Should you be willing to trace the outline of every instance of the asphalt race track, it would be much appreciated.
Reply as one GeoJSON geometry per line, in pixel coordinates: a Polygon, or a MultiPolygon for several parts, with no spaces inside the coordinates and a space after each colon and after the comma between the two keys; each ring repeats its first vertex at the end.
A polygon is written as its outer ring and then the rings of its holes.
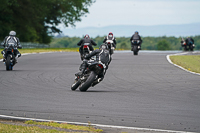
{"type": "Polygon", "coordinates": [[[16,116],[21,117],[66,121],[87,123],[89,122],[97,124],[123,126],[181,131],[196,132],[200,132],[200,76],[189,73],[182,70],[169,63],[166,59],[167,52],[163,53],[159,52],[139,52],[139,56],[135,56],[130,52],[116,52],[112,57],[113,59],[108,69],[104,79],[101,83],[94,87],[89,88],[88,92],[71,91],[71,86],[74,80],[74,75],[78,70],[81,61],[78,52],[65,52],[61,53],[57,53],[35,54],[22,56],[19,60],[19,63],[14,66],[14,71],[6,71],[4,64],[0,61],[0,115],[16,116]]]}

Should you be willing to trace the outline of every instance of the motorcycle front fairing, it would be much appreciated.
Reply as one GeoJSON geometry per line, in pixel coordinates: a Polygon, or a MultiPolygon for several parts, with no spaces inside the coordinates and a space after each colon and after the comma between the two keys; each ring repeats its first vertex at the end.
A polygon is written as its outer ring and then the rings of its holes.
{"type": "Polygon", "coordinates": [[[132,47],[133,49],[133,46],[139,46],[136,48],[140,49],[140,45],[139,47],[140,43],[140,40],[133,40],[131,41],[132,47]]]}
{"type": "Polygon", "coordinates": [[[132,45],[139,45],[140,41],[141,40],[132,40],[132,45]]]}

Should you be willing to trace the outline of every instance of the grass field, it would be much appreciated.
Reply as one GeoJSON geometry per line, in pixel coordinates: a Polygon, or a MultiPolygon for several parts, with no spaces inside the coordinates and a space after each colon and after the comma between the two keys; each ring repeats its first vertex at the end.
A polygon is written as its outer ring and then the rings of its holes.
{"type": "MultiPolygon", "coordinates": [[[[49,52],[78,52],[79,48],[45,48],[37,49],[39,48],[36,48],[32,49],[17,49],[19,50],[21,54],[28,53],[34,53],[49,52]]],[[[0,59],[4,58],[3,57],[1,53],[0,55],[0,59]]],[[[4,49],[0,49],[1,51],[4,49]]]]}
{"type": "Polygon", "coordinates": [[[102,129],[97,129],[90,125],[87,126],[75,125],[65,123],[47,122],[40,122],[30,121],[22,122],[4,121],[0,121],[0,132],[7,133],[43,133],[66,133],[70,132],[77,133],[89,133],[87,132],[94,133],[99,133],[103,131],[102,129]]]}
{"type": "Polygon", "coordinates": [[[171,61],[176,64],[188,70],[193,72],[200,73],[200,55],[181,55],[177,56],[170,56],[171,61]]]}

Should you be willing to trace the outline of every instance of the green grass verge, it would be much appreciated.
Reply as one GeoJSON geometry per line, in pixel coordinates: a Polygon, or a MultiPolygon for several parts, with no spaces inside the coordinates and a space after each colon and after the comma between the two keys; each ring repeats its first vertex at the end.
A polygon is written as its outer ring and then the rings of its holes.
{"type": "MultiPolygon", "coordinates": [[[[35,48],[31,49],[17,49],[19,50],[21,54],[28,53],[34,53],[49,52],[78,52],[79,50],[79,48],[35,48]]],[[[0,59],[4,58],[3,57],[1,53],[0,55],[0,59]]],[[[0,49],[1,51],[4,49],[0,49]]]]}
{"type": "MultiPolygon", "coordinates": [[[[34,48],[32,49],[17,49],[19,50],[21,54],[28,53],[35,53],[50,52],[79,52],[79,48],[34,48]]],[[[3,57],[1,53],[0,55],[0,59],[4,58],[3,57]]],[[[122,49],[116,49],[119,50],[124,50],[122,49]]],[[[1,52],[3,49],[0,49],[1,52]]],[[[96,49],[98,48],[93,48],[96,49]]]]}
{"type": "Polygon", "coordinates": [[[22,125],[18,125],[6,124],[0,123],[0,132],[11,133],[34,133],[38,132],[47,133],[67,133],[64,131],[60,131],[56,129],[51,129],[51,126],[52,127],[58,128],[61,129],[68,129],[73,131],[73,133],[84,132],[99,133],[103,131],[102,129],[96,129],[92,126],[86,126],[74,125],[65,123],[61,123],[51,122],[39,122],[31,121],[27,121],[21,124],[22,125]],[[38,127],[37,125],[41,125],[45,127],[38,127]],[[50,129],[47,129],[46,128],[46,126],[50,127],[50,129]],[[23,125],[26,124],[27,126],[23,125]]]}
{"type": "Polygon", "coordinates": [[[78,52],[79,49],[77,48],[35,48],[33,49],[17,49],[21,52],[20,53],[24,54],[22,53],[34,53],[49,52],[78,52]]]}
{"type": "Polygon", "coordinates": [[[188,70],[193,72],[200,73],[200,55],[181,55],[177,56],[170,56],[171,61],[176,64],[188,70]]]}
{"type": "Polygon", "coordinates": [[[4,124],[0,123],[0,132],[3,133],[65,133],[67,132],[59,131],[52,129],[52,130],[50,129],[46,130],[48,129],[44,129],[34,126],[29,126],[31,127],[27,126],[14,125],[4,124]]]}
{"type": "Polygon", "coordinates": [[[26,121],[25,124],[31,124],[38,125],[42,125],[54,127],[64,128],[66,129],[77,130],[88,131],[98,133],[104,131],[101,129],[95,129],[92,125],[91,127],[90,122],[88,126],[73,125],[71,124],[63,123],[49,122],[38,122],[30,120],[31,121],[26,121]]]}

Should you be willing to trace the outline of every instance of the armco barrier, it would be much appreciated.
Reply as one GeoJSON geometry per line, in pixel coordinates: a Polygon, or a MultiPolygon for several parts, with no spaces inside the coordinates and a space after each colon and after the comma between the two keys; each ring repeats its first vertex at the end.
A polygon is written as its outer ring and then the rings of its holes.
{"type": "Polygon", "coordinates": [[[31,43],[21,42],[22,47],[25,48],[49,48],[50,46],[46,44],[45,44],[31,43]]]}
{"type": "MultiPolygon", "coordinates": [[[[48,48],[51,46],[47,44],[42,44],[27,42],[20,42],[20,43],[22,46],[22,48],[48,48]]],[[[4,48],[4,47],[0,45],[0,47],[0,48],[4,48]]],[[[2,41],[0,41],[0,44],[1,44],[2,41]]]]}

